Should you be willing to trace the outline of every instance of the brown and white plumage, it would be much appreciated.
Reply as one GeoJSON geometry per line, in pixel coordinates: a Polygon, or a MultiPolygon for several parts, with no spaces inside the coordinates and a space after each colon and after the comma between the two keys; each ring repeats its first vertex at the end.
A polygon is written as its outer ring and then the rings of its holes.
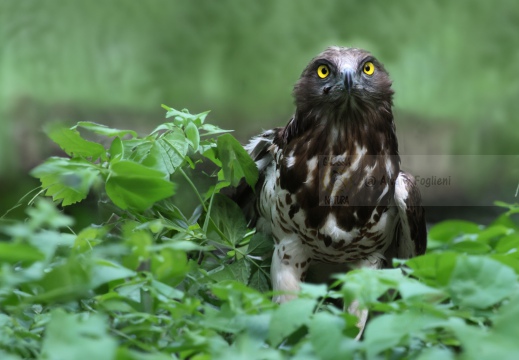
{"type": "Polygon", "coordinates": [[[391,81],[383,66],[368,51],[352,48],[330,47],[313,59],[305,69],[294,88],[296,111],[286,127],[272,129],[252,139],[246,148],[258,166],[260,177],[254,192],[244,184],[238,190],[237,200],[259,231],[272,234],[275,244],[271,270],[273,290],[280,292],[274,300],[283,302],[295,296],[312,260],[381,268],[389,264],[392,258],[407,258],[424,253],[426,244],[425,220],[419,192],[412,176],[400,170],[400,161],[392,111],[392,96],[391,81]]]}

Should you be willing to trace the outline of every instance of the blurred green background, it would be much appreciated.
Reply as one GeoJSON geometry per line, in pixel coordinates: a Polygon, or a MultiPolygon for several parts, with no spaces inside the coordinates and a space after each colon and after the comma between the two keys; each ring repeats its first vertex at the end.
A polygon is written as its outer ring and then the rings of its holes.
{"type": "Polygon", "coordinates": [[[0,213],[15,204],[16,200],[37,184],[26,173],[45,158],[58,152],[42,133],[42,125],[57,120],[73,123],[88,120],[124,128],[133,128],[145,133],[164,120],[161,102],[178,109],[187,108],[194,113],[210,109],[209,122],[236,130],[235,135],[242,141],[266,128],[285,124],[293,111],[292,86],[309,60],[330,44],[367,48],[383,62],[394,80],[396,119],[403,154],[517,154],[519,134],[516,115],[519,111],[519,4],[518,0],[498,1],[321,1],[182,1],[148,0],[130,1],[0,0],[0,213]]]}

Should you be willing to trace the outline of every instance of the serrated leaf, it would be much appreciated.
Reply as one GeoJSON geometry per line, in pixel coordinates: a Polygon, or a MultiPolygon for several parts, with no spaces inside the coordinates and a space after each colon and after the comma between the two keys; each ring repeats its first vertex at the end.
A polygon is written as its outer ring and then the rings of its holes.
{"type": "Polygon", "coordinates": [[[141,163],[147,166],[171,175],[183,162],[188,150],[188,142],[181,130],[175,129],[176,130],[166,134],[153,142],[146,155],[142,158],[141,163]]]}
{"type": "Polygon", "coordinates": [[[218,157],[222,164],[222,168],[225,180],[230,182],[232,186],[237,186],[242,178],[245,177],[246,182],[253,188],[258,179],[258,171],[256,165],[240,143],[230,134],[224,134],[217,139],[218,157]]]}
{"type": "MultiPolygon", "coordinates": [[[[463,359],[488,359],[515,360],[519,351],[519,343],[517,340],[516,332],[510,333],[504,333],[500,331],[490,331],[484,328],[470,326],[458,319],[453,319],[451,327],[453,332],[460,341],[460,346],[463,350],[463,359]]],[[[517,323],[516,318],[512,317],[509,319],[517,323]]],[[[512,316],[517,314],[510,313],[512,316]]],[[[517,326],[513,327],[517,330],[517,326]]]]}
{"type": "Polygon", "coordinates": [[[32,176],[40,179],[42,186],[46,191],[45,196],[52,196],[53,200],[58,202],[61,201],[63,206],[74,204],[86,198],[93,184],[100,173],[98,169],[93,165],[85,161],[79,159],[51,158],[44,163],[40,165],[31,171],[32,176]]]}
{"type": "Polygon", "coordinates": [[[107,325],[106,320],[103,316],[96,314],[78,314],[74,315],[66,314],[63,310],[59,309],[52,312],[50,321],[47,328],[42,348],[42,358],[50,360],[75,359],[85,359],[108,360],[114,359],[117,347],[117,343],[107,331],[107,325]]]}
{"type": "Polygon", "coordinates": [[[249,279],[248,284],[252,288],[264,293],[270,290],[270,280],[260,269],[256,269],[252,274],[249,279]]]}
{"type": "Polygon", "coordinates": [[[174,194],[174,184],[164,178],[164,174],[161,172],[131,161],[123,160],[111,165],[110,170],[110,174],[106,182],[106,192],[115,205],[124,210],[130,208],[140,211],[145,210],[158,201],[169,197],[174,194]]]}
{"type": "Polygon", "coordinates": [[[181,111],[168,107],[167,110],[166,118],[174,117],[176,122],[177,121],[185,126],[187,121],[193,121],[196,125],[200,126],[204,122],[206,117],[210,111],[203,112],[198,114],[191,114],[185,109],[181,111]]]}
{"type": "Polygon", "coordinates": [[[398,345],[403,344],[407,344],[410,336],[423,337],[422,332],[424,330],[442,326],[446,324],[447,320],[416,311],[409,311],[401,314],[385,314],[374,319],[368,322],[365,333],[364,347],[367,353],[367,358],[374,359],[376,355],[386,350],[392,349],[398,345]]]}
{"type": "Polygon", "coordinates": [[[226,196],[219,194],[215,194],[213,201],[212,208],[210,216],[215,225],[224,235],[226,239],[220,239],[220,235],[213,228],[212,233],[214,237],[223,241],[227,240],[229,243],[226,245],[236,245],[241,241],[247,232],[247,224],[244,215],[239,206],[226,196]]]}
{"type": "Polygon", "coordinates": [[[495,260],[489,258],[472,256],[460,256],[457,260],[456,265],[452,273],[449,288],[453,301],[461,306],[466,306],[481,309],[487,308],[510,296],[516,288],[516,284],[517,278],[515,272],[509,267],[495,260]]]}
{"type": "Polygon", "coordinates": [[[91,158],[95,160],[99,158],[106,160],[106,149],[100,144],[83,139],[77,130],[71,129],[59,124],[53,124],[46,127],[45,131],[50,138],[57,144],[70,156],[91,158]]]}
{"type": "Polygon", "coordinates": [[[33,301],[37,302],[48,303],[65,301],[69,301],[83,297],[91,287],[90,283],[91,279],[91,268],[92,262],[90,258],[68,257],[64,263],[54,267],[51,271],[47,272],[43,278],[37,284],[45,291],[40,291],[33,301]]]}
{"type": "Polygon", "coordinates": [[[76,123],[78,124],[71,129],[75,129],[78,127],[83,128],[97,134],[102,135],[109,137],[117,136],[118,137],[123,137],[129,134],[132,138],[137,137],[137,133],[132,130],[122,130],[111,128],[110,127],[92,122],[83,121],[76,123]]]}
{"type": "Polygon", "coordinates": [[[268,340],[273,346],[277,346],[288,336],[294,332],[300,327],[310,323],[311,316],[316,305],[316,299],[308,299],[298,298],[282,304],[273,312],[270,324],[268,340]]]}
{"type": "MultiPolygon", "coordinates": [[[[74,224],[74,219],[71,217],[66,215],[57,209],[55,204],[46,199],[40,198],[35,200],[35,206],[27,208],[26,212],[29,216],[29,219],[27,223],[32,229],[46,228],[57,229],[70,226],[74,224]]],[[[62,232],[61,236],[69,235],[62,232]]]]}
{"type": "Polygon", "coordinates": [[[162,172],[165,174],[172,174],[185,160],[188,150],[189,144],[182,130],[178,128],[173,128],[173,130],[159,136],[157,139],[151,138],[135,140],[123,140],[124,158],[133,161],[162,172]]]}
{"type": "Polygon", "coordinates": [[[96,226],[91,226],[82,230],[77,236],[74,242],[74,248],[77,253],[81,253],[90,251],[97,245],[102,242],[102,239],[106,234],[108,230],[106,227],[96,226]]]}
{"type": "Polygon", "coordinates": [[[123,160],[129,160],[140,163],[144,160],[149,153],[152,146],[153,146],[153,142],[151,140],[143,139],[133,139],[129,140],[122,140],[123,150],[124,155],[123,160]]]}
{"type": "Polygon", "coordinates": [[[238,281],[244,284],[247,284],[250,276],[251,270],[250,263],[243,258],[229,265],[219,268],[219,271],[215,271],[210,273],[210,277],[215,281],[219,282],[223,281],[230,280],[238,281]]]}
{"type": "Polygon", "coordinates": [[[493,319],[494,327],[496,333],[515,339],[515,335],[519,332],[519,322],[516,320],[519,319],[519,295],[516,294],[515,296],[511,298],[509,302],[501,307],[498,313],[494,315],[493,319]]]}
{"type": "Polygon", "coordinates": [[[265,234],[260,232],[256,232],[252,237],[250,241],[248,246],[247,253],[254,256],[265,256],[272,252],[274,247],[274,242],[271,236],[265,234]]]}
{"type": "Polygon", "coordinates": [[[456,259],[462,255],[452,252],[443,252],[441,253],[432,253],[409,259],[406,263],[409,267],[413,269],[413,275],[425,281],[430,284],[439,284],[445,287],[450,281],[452,272],[456,264],[456,259]]]}
{"type": "Polygon", "coordinates": [[[367,268],[363,268],[349,272],[344,275],[339,276],[339,278],[343,283],[342,291],[345,293],[345,297],[351,301],[355,299],[358,300],[361,305],[366,305],[372,303],[377,302],[380,296],[390,289],[397,289],[400,280],[401,281],[405,278],[400,269],[390,269],[378,270],[367,268]]]}
{"type": "Polygon", "coordinates": [[[354,349],[360,345],[353,339],[345,337],[343,333],[346,325],[344,320],[340,317],[327,313],[316,313],[309,324],[309,338],[315,352],[319,357],[319,359],[329,360],[344,359],[353,359],[354,349]]]}

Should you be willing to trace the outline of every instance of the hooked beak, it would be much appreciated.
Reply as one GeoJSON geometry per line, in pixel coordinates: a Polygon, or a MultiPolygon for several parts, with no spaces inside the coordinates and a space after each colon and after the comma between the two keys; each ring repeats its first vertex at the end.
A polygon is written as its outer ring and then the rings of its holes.
{"type": "Polygon", "coordinates": [[[346,69],[343,73],[344,82],[345,90],[350,94],[354,84],[354,71],[351,69],[346,69]]]}

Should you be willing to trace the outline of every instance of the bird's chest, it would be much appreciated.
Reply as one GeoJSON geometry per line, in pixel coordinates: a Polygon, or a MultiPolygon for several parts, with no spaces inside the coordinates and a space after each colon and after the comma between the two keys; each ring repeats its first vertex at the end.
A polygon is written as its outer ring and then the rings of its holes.
{"type": "Polygon", "coordinates": [[[308,250],[312,258],[323,261],[334,262],[352,261],[364,258],[377,251],[383,252],[390,243],[396,224],[396,211],[390,205],[394,192],[391,181],[395,168],[388,158],[370,158],[359,154],[355,156],[341,155],[328,155],[297,159],[293,154],[279,152],[272,166],[267,170],[265,182],[260,201],[263,215],[269,218],[274,239],[278,242],[287,237],[297,238],[308,250]]]}

